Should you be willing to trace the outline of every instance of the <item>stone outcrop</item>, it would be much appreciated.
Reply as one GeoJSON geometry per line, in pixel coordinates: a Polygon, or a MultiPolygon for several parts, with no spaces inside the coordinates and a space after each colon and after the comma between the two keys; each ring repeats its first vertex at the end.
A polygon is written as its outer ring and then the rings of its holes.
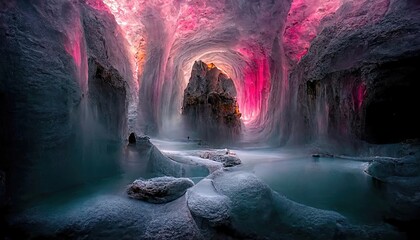
{"type": "Polygon", "coordinates": [[[187,189],[193,186],[194,184],[190,179],[186,178],[164,177],[159,177],[146,180],[137,179],[128,187],[127,192],[130,197],[135,199],[142,200],[153,203],[164,203],[172,201],[180,197],[185,193],[187,189]]]}
{"type": "Polygon", "coordinates": [[[420,58],[419,17],[418,13],[419,5],[409,1],[391,1],[390,5],[380,2],[361,1],[346,3],[338,9],[334,16],[324,20],[319,33],[312,42],[308,52],[296,66],[292,66],[290,77],[290,117],[288,122],[293,122],[293,128],[286,126],[292,138],[298,142],[315,140],[321,136],[343,140],[362,139],[374,143],[392,143],[420,136],[419,118],[412,114],[420,100],[417,96],[420,86],[416,80],[419,73],[417,66],[420,58]]]}
{"type": "Polygon", "coordinates": [[[118,150],[110,145],[126,136],[127,101],[126,94],[132,81],[132,70],[125,47],[126,43],[114,18],[109,12],[91,6],[88,1],[56,1],[52,0],[32,2],[11,0],[1,4],[0,15],[0,89],[0,124],[5,127],[0,128],[0,138],[2,157],[1,169],[5,171],[8,177],[6,184],[13,198],[22,198],[50,192],[112,174],[117,168],[113,166],[119,155],[118,150]],[[92,159],[102,159],[89,165],[82,162],[92,159]],[[112,166],[105,171],[96,171],[103,166],[112,166]],[[22,174],[26,180],[22,180],[22,174]]]}
{"type": "Polygon", "coordinates": [[[114,136],[124,137],[127,124],[127,109],[128,109],[126,96],[128,87],[125,81],[118,71],[113,66],[106,67],[101,64],[94,58],[89,58],[89,97],[93,110],[98,114],[97,119],[107,130],[110,133],[114,136]]]}
{"type": "Polygon", "coordinates": [[[195,61],[188,85],[184,92],[183,107],[183,114],[185,117],[188,128],[197,133],[197,136],[210,142],[223,142],[227,140],[234,140],[239,136],[241,128],[241,114],[236,99],[236,90],[232,79],[231,79],[213,64],[207,64],[201,61],[195,61]]]}
{"type": "Polygon", "coordinates": [[[222,163],[224,167],[230,167],[235,166],[241,164],[241,160],[238,158],[236,154],[226,149],[227,150],[222,150],[208,151],[202,152],[200,155],[201,158],[208,159],[218,162],[222,163]]]}
{"type": "MultiPolygon", "coordinates": [[[[379,182],[386,185],[386,197],[392,209],[392,210],[385,218],[389,220],[391,224],[397,225],[402,224],[409,228],[415,226],[419,220],[420,208],[420,195],[419,191],[420,183],[420,153],[418,149],[419,146],[417,142],[417,151],[400,158],[391,158],[377,157],[371,162],[365,171],[379,182]]],[[[415,232],[416,228],[406,229],[415,232]]]]}

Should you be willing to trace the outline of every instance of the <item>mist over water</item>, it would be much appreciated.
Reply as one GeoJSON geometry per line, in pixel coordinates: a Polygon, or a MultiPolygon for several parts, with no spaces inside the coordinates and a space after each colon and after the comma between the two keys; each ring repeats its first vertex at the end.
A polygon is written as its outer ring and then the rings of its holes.
{"type": "MultiPolygon", "coordinates": [[[[335,211],[347,217],[354,224],[377,224],[382,222],[389,209],[384,197],[386,190],[385,186],[375,183],[371,177],[364,173],[367,164],[363,162],[332,158],[316,158],[308,157],[308,150],[304,148],[295,148],[273,149],[249,147],[240,149],[230,149],[230,151],[235,152],[242,162],[239,166],[232,168],[232,171],[244,171],[253,173],[275,191],[294,201],[316,208],[335,211]]],[[[124,197],[126,186],[135,179],[142,178],[150,178],[158,175],[150,170],[148,166],[147,152],[140,151],[135,147],[122,145],[116,142],[107,144],[109,150],[96,148],[98,152],[103,152],[102,157],[95,162],[90,159],[89,163],[81,161],[76,176],[71,170],[68,175],[83,180],[80,185],[57,191],[27,203],[22,206],[40,209],[38,214],[45,214],[49,211],[65,211],[63,209],[84,208],[96,203],[93,199],[108,195],[124,197]]],[[[152,142],[165,153],[186,156],[192,156],[198,151],[203,151],[213,149],[207,146],[200,146],[194,141],[181,141],[153,139],[152,142]]],[[[198,173],[191,172],[185,177],[191,177],[196,183],[205,177],[196,178],[198,173]]],[[[94,150],[96,145],[87,145],[94,150]]],[[[60,176],[62,180],[69,176],[60,176]]],[[[72,162],[73,167],[79,164],[72,162]]],[[[100,156],[97,152],[96,156],[100,156]]]]}
{"type": "MultiPolygon", "coordinates": [[[[257,147],[253,146],[247,147],[236,147],[229,150],[236,153],[243,163],[231,170],[236,171],[245,171],[253,173],[260,178],[274,190],[292,200],[315,208],[336,211],[347,217],[354,223],[373,224],[382,222],[385,215],[390,211],[389,206],[385,198],[386,186],[378,182],[364,172],[369,163],[357,160],[355,161],[337,158],[316,158],[310,157],[310,150],[306,147],[267,148],[267,146],[257,147]]],[[[153,139],[153,143],[164,152],[176,153],[188,155],[200,149],[204,150],[212,148],[199,146],[195,142],[153,139]]]]}

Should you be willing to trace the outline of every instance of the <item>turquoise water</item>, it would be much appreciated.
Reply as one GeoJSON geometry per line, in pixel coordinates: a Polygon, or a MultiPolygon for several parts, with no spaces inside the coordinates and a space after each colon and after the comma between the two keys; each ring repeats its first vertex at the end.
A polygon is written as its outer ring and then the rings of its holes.
{"type": "Polygon", "coordinates": [[[313,157],[294,155],[289,152],[285,154],[278,150],[274,152],[260,150],[258,151],[251,151],[251,155],[246,151],[239,151],[238,155],[244,158],[243,165],[236,170],[251,171],[269,185],[272,189],[294,201],[313,207],[323,209],[336,211],[345,216],[353,223],[372,224],[382,222],[384,216],[389,211],[387,203],[385,199],[386,187],[375,181],[363,171],[367,167],[367,163],[342,159],[330,158],[311,158],[313,157]]]}
{"type": "MultiPolygon", "coordinates": [[[[374,182],[371,177],[364,173],[367,164],[363,162],[330,158],[313,158],[303,151],[280,149],[271,150],[263,149],[243,149],[241,150],[232,150],[242,159],[242,165],[232,168],[236,171],[242,170],[254,173],[274,190],[292,200],[312,207],[335,211],[347,217],[351,222],[361,224],[373,224],[382,222],[384,215],[389,211],[385,199],[386,187],[374,182]]],[[[80,186],[76,186],[40,198],[25,206],[46,205],[53,209],[68,204],[73,207],[97,197],[111,195],[126,198],[125,190],[128,184],[138,178],[148,178],[153,176],[148,170],[144,152],[140,152],[134,147],[124,147],[122,156],[116,163],[117,167],[115,175],[80,186]]],[[[193,142],[182,142],[160,141],[153,140],[154,144],[164,151],[178,151],[184,153],[191,153],[202,147],[193,142]]],[[[192,178],[196,183],[203,178],[192,178]]]]}
{"type": "MultiPolygon", "coordinates": [[[[367,166],[366,162],[335,158],[312,158],[308,152],[303,149],[292,149],[282,148],[278,149],[250,148],[232,150],[241,160],[243,164],[233,168],[238,171],[246,171],[254,173],[274,190],[292,200],[312,207],[339,212],[354,223],[365,224],[374,224],[382,222],[384,217],[390,211],[386,199],[386,186],[375,181],[368,175],[364,171],[367,166]]],[[[190,151],[202,147],[190,142],[153,141],[161,150],[190,151]]]]}

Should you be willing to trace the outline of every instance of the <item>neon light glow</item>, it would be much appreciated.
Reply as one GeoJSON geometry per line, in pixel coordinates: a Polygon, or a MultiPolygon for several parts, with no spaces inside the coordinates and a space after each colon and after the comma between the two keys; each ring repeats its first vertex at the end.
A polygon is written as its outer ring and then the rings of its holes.
{"type": "Polygon", "coordinates": [[[286,48],[286,53],[292,62],[298,62],[307,52],[310,46],[311,41],[315,38],[319,30],[319,26],[322,19],[327,16],[335,13],[335,12],[341,4],[341,0],[325,0],[321,1],[305,0],[294,0],[292,3],[288,16],[287,23],[284,35],[284,40],[286,48]]]}
{"type": "MultiPolygon", "coordinates": [[[[194,62],[198,60],[214,64],[233,79],[238,93],[237,99],[243,120],[247,123],[258,119],[262,116],[260,111],[266,111],[271,87],[270,63],[272,47],[275,39],[282,36],[282,22],[288,10],[287,3],[280,1],[247,1],[240,4],[236,4],[225,0],[206,1],[188,0],[183,1],[179,0],[127,1],[103,0],[117,21],[130,45],[131,50],[136,60],[139,79],[144,90],[144,95],[151,93],[144,101],[151,101],[143,107],[148,110],[158,124],[163,122],[165,118],[172,119],[171,113],[179,114],[183,91],[187,85],[194,62]],[[160,97],[165,91],[171,94],[167,99],[160,97]],[[242,9],[255,9],[244,14],[242,9]]],[[[309,41],[299,41],[303,39],[313,38],[316,26],[322,17],[334,11],[338,5],[337,1],[328,1],[313,9],[304,16],[313,22],[306,25],[286,28],[285,38],[300,43],[295,55],[298,59],[306,52],[301,50],[309,46],[309,41]],[[304,34],[304,29],[313,29],[304,37],[299,37],[304,34]]],[[[295,12],[304,5],[305,1],[293,1],[291,12],[295,12]]],[[[288,83],[284,82],[282,86],[286,92],[288,83]]]]}

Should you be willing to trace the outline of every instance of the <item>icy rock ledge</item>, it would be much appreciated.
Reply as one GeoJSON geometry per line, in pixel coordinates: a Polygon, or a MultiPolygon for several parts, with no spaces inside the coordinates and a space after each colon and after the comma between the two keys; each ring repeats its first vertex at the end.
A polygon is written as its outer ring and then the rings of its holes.
{"type": "Polygon", "coordinates": [[[393,210],[386,218],[389,220],[405,223],[414,222],[418,222],[420,218],[420,151],[415,154],[409,155],[399,158],[379,157],[370,162],[366,172],[368,174],[381,182],[386,183],[387,189],[387,198],[389,201],[393,210]]]}
{"type": "Polygon", "coordinates": [[[198,226],[208,239],[317,239],[321,240],[330,239],[398,239],[398,235],[389,226],[374,226],[370,227],[353,225],[343,216],[336,212],[309,207],[292,201],[274,191],[256,176],[250,173],[228,169],[220,169],[187,190],[186,197],[188,207],[198,226]],[[217,229],[228,229],[227,231],[221,232],[217,229]]]}
{"type": "Polygon", "coordinates": [[[149,202],[154,203],[164,203],[172,201],[182,196],[186,191],[186,190],[191,187],[195,185],[191,180],[187,178],[182,178],[168,177],[163,177],[152,178],[147,180],[143,180],[139,179],[130,184],[127,190],[127,194],[132,198],[149,202]]]}
{"type": "Polygon", "coordinates": [[[214,187],[212,179],[203,179],[192,188],[187,191],[187,204],[193,216],[199,218],[204,219],[209,222],[212,227],[228,225],[230,216],[231,203],[228,197],[217,192],[214,187]]]}
{"type": "Polygon", "coordinates": [[[222,163],[224,167],[232,167],[241,164],[241,160],[239,159],[235,153],[227,149],[223,150],[221,150],[209,151],[202,152],[198,155],[202,158],[207,159],[222,163]]]}

